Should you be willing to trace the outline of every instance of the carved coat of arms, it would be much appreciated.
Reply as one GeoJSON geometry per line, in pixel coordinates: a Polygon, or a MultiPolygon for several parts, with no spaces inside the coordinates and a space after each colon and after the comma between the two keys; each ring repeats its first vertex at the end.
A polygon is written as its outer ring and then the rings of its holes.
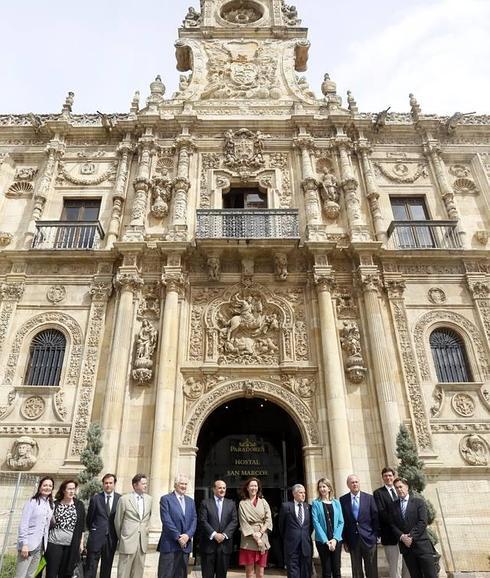
{"type": "Polygon", "coordinates": [[[263,166],[265,163],[263,156],[263,144],[264,136],[259,130],[255,133],[243,128],[234,132],[230,130],[225,132],[225,155],[224,164],[230,168],[235,170],[248,169],[257,169],[263,166]]]}

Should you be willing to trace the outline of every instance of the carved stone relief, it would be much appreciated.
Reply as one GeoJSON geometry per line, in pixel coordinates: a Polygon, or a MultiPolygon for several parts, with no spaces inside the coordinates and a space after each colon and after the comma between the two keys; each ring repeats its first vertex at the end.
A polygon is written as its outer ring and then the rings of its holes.
{"type": "Polygon", "coordinates": [[[36,464],[39,451],[38,444],[33,438],[27,436],[23,436],[16,439],[13,443],[11,449],[7,452],[6,459],[6,463],[9,469],[17,471],[23,471],[30,470],[36,464]]]}
{"type": "Polygon", "coordinates": [[[103,183],[106,181],[114,181],[116,177],[118,163],[116,160],[108,166],[106,163],[102,165],[90,163],[83,163],[82,165],[72,163],[70,164],[60,161],[58,164],[58,174],[56,180],[56,185],[64,185],[67,183],[80,186],[95,186],[103,183]],[[106,167],[102,172],[97,173],[97,167],[106,167]],[[82,176],[76,176],[73,172],[77,169],[82,176]],[[93,168],[88,168],[92,166],[93,164],[93,168]]]}
{"type": "Polygon", "coordinates": [[[445,292],[440,288],[431,288],[428,292],[428,300],[434,304],[438,304],[438,305],[446,302],[447,298],[445,292]]]}
{"type": "Polygon", "coordinates": [[[472,434],[462,438],[459,445],[459,451],[464,461],[471,466],[488,466],[489,447],[484,438],[476,434],[472,434]]]}
{"type": "Polygon", "coordinates": [[[279,44],[273,41],[235,40],[231,41],[209,40],[203,43],[208,58],[207,65],[207,83],[201,95],[201,99],[233,99],[237,98],[260,99],[278,99],[282,95],[278,87],[277,70],[279,59],[279,44]]]}
{"type": "Polygon", "coordinates": [[[224,5],[220,14],[224,20],[230,23],[240,25],[244,25],[256,23],[262,18],[263,14],[261,5],[249,0],[232,0],[232,1],[224,5]]]}
{"type": "Polygon", "coordinates": [[[12,390],[8,392],[7,400],[7,404],[2,406],[0,406],[0,420],[5,418],[6,417],[10,414],[14,407],[14,403],[17,397],[17,393],[16,390],[12,390]]]}
{"type": "Polygon", "coordinates": [[[205,209],[211,208],[211,184],[208,178],[208,173],[210,169],[219,169],[221,158],[219,154],[215,153],[203,153],[201,157],[201,166],[200,189],[200,199],[199,204],[200,208],[205,209]]]}
{"type": "Polygon", "coordinates": [[[169,211],[169,205],[172,195],[172,182],[170,178],[166,177],[154,177],[151,182],[151,214],[156,218],[161,219],[167,216],[169,211]]]}
{"type": "Polygon", "coordinates": [[[224,136],[225,140],[224,149],[224,160],[223,164],[227,167],[238,172],[242,175],[247,174],[264,166],[265,162],[263,154],[264,140],[265,136],[260,131],[254,132],[243,128],[233,132],[230,130],[226,131],[224,136]]]}
{"type": "Polygon", "coordinates": [[[363,381],[367,370],[364,366],[364,360],[362,355],[359,328],[357,322],[353,321],[344,321],[342,329],[340,331],[340,341],[342,349],[346,353],[345,365],[345,369],[349,380],[353,383],[358,384],[363,381]]]}
{"type": "Polygon", "coordinates": [[[316,167],[316,172],[320,175],[318,179],[319,183],[319,191],[322,202],[324,213],[329,220],[336,220],[340,213],[340,207],[339,203],[340,195],[340,189],[338,185],[338,182],[331,160],[327,158],[321,158],[317,160],[316,167]]]}
{"type": "Polygon", "coordinates": [[[132,373],[133,380],[140,385],[145,385],[149,383],[153,376],[153,357],[156,347],[158,339],[158,332],[149,319],[143,319],[140,331],[136,338],[135,351],[135,356],[132,373]]]}
{"type": "Polygon", "coordinates": [[[9,188],[4,195],[8,198],[17,198],[15,199],[23,198],[27,198],[31,197],[33,193],[34,187],[32,183],[28,181],[15,181],[9,188]]]}
{"type": "Polygon", "coordinates": [[[459,415],[463,417],[472,417],[475,412],[475,403],[472,397],[465,393],[457,393],[452,397],[451,401],[451,405],[455,412],[459,415]]]}
{"type": "Polygon", "coordinates": [[[20,412],[23,417],[28,420],[35,420],[40,418],[44,413],[46,408],[46,404],[42,397],[38,396],[29,396],[23,403],[20,409],[20,412]]]}
{"type": "Polygon", "coordinates": [[[56,285],[48,288],[46,295],[47,300],[54,304],[62,302],[66,297],[66,290],[64,286],[60,285],[56,285]]]}
{"type": "Polygon", "coordinates": [[[415,164],[406,162],[399,161],[394,163],[378,162],[374,162],[375,172],[378,176],[382,175],[391,182],[399,183],[400,184],[413,183],[421,178],[426,179],[429,175],[426,163],[419,163],[415,164]]]}
{"type": "Polygon", "coordinates": [[[279,189],[280,208],[292,208],[292,202],[291,181],[289,169],[289,155],[286,153],[275,153],[268,156],[269,167],[279,169],[281,174],[281,185],[279,189]]]}
{"type": "Polygon", "coordinates": [[[441,412],[444,399],[444,394],[443,389],[438,385],[434,390],[432,396],[433,400],[433,404],[430,410],[431,417],[436,418],[441,412]]]}

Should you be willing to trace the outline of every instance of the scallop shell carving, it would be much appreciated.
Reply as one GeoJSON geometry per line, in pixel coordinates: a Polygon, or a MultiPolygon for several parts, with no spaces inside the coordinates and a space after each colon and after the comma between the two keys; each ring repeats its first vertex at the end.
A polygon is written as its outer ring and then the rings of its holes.
{"type": "Polygon", "coordinates": [[[12,184],[8,190],[6,196],[18,198],[21,197],[27,197],[31,195],[34,188],[31,182],[25,181],[19,181],[12,184]]]}
{"type": "Polygon", "coordinates": [[[473,194],[478,192],[475,183],[471,180],[467,178],[459,178],[454,181],[453,186],[454,192],[461,194],[473,194]]]}

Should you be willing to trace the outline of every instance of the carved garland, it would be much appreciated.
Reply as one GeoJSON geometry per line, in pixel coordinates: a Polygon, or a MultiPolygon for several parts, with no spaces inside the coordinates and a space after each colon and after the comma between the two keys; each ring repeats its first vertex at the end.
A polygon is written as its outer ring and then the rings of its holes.
{"type": "Polygon", "coordinates": [[[414,329],[414,336],[417,358],[420,369],[422,379],[429,381],[431,377],[425,344],[425,337],[430,326],[436,323],[447,322],[465,330],[473,343],[482,373],[485,379],[490,378],[490,373],[489,356],[479,331],[469,320],[456,312],[441,310],[425,313],[417,322],[414,329]]]}
{"type": "Polygon", "coordinates": [[[424,163],[419,163],[414,173],[410,175],[411,174],[404,174],[405,170],[408,173],[409,170],[407,165],[403,163],[395,163],[393,172],[391,171],[382,164],[378,162],[374,162],[375,167],[387,178],[393,182],[402,183],[413,183],[421,177],[428,177],[427,167],[424,163]],[[397,172],[394,171],[398,168],[397,172]]]}
{"type": "Polygon", "coordinates": [[[76,320],[65,314],[57,312],[45,312],[34,317],[27,321],[20,329],[15,336],[10,354],[7,361],[7,368],[5,372],[3,383],[10,386],[13,382],[22,345],[27,334],[38,328],[40,329],[47,324],[61,326],[67,331],[71,339],[71,347],[68,352],[69,356],[66,362],[68,368],[66,375],[65,384],[70,385],[77,385],[78,379],[80,374],[82,345],[82,332],[80,327],[76,320]]]}
{"type": "Polygon", "coordinates": [[[112,180],[115,176],[117,170],[118,162],[114,161],[106,171],[97,176],[91,178],[87,177],[79,178],[72,175],[67,171],[63,162],[59,162],[59,173],[62,177],[64,179],[72,184],[85,186],[88,185],[94,186],[102,183],[107,180],[112,180]]]}
{"type": "Polygon", "coordinates": [[[213,410],[227,401],[235,398],[244,397],[265,396],[272,401],[277,403],[291,415],[301,431],[304,446],[316,445],[320,443],[320,438],[316,422],[308,408],[297,396],[279,385],[263,381],[246,380],[223,384],[210,392],[193,405],[183,428],[183,445],[196,446],[199,432],[205,420],[213,410]]]}

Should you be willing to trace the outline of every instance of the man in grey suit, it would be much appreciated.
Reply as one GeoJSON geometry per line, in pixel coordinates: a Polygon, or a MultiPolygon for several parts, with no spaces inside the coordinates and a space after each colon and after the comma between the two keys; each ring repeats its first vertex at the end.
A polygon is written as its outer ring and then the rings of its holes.
{"type": "Polygon", "coordinates": [[[151,517],[152,497],[146,494],[148,482],[145,474],[136,474],[132,480],[133,492],[123,495],[118,501],[114,523],[116,533],[119,540],[119,560],[117,574],[118,578],[143,578],[145,558],[148,545],[149,526],[151,517]]]}

